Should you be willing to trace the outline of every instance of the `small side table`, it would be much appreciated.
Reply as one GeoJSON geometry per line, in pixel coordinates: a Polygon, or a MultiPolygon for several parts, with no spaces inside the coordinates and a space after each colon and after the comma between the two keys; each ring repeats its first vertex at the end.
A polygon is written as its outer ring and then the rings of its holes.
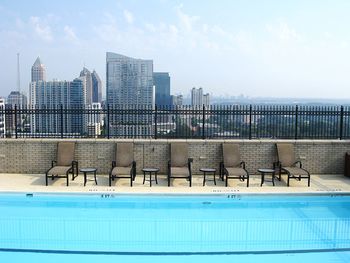
{"type": "Polygon", "coordinates": [[[97,180],[96,175],[97,169],[95,168],[81,168],[80,171],[81,172],[84,174],[84,186],[86,186],[86,183],[88,179],[87,178],[87,174],[92,173],[94,174],[94,179],[91,181],[95,181],[96,186],[97,184],[97,180]]]}
{"type": "Polygon", "coordinates": [[[264,168],[260,168],[262,169],[258,169],[258,171],[261,175],[261,185],[259,186],[262,186],[265,181],[265,174],[271,174],[271,181],[274,187],[275,185],[274,181],[275,175],[275,171],[274,169],[264,168]]]}
{"type": "Polygon", "coordinates": [[[148,172],[149,176],[149,179],[147,179],[150,183],[150,188],[152,185],[152,173],[156,174],[155,175],[155,180],[156,184],[158,184],[157,177],[157,173],[159,172],[159,168],[144,168],[142,169],[144,176],[143,180],[143,184],[145,183],[146,179],[146,175],[148,172]]]}
{"type": "Polygon", "coordinates": [[[216,169],[212,168],[200,168],[200,171],[203,172],[204,175],[203,180],[203,186],[205,186],[206,180],[206,174],[211,173],[213,174],[213,180],[207,180],[210,181],[214,181],[215,186],[216,185],[216,181],[215,177],[216,169]]]}

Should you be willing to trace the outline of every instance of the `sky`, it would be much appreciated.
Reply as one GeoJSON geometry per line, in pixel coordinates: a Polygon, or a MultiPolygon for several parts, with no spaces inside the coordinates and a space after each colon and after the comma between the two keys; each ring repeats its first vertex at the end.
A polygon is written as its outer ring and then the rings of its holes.
{"type": "Polygon", "coordinates": [[[350,98],[350,0],[197,0],[131,0],[127,1],[115,0],[62,0],[58,1],[36,0],[0,0],[0,96],[6,97],[11,90],[16,90],[17,76],[17,53],[20,53],[21,89],[27,92],[30,79],[30,69],[38,55],[46,67],[47,79],[72,80],[78,76],[84,65],[91,70],[95,69],[105,84],[106,52],[113,52],[136,58],[153,59],[155,72],[170,72],[172,94],[182,94],[187,96],[192,87],[203,87],[204,91],[216,96],[237,96],[241,94],[252,97],[335,98],[350,98]]]}

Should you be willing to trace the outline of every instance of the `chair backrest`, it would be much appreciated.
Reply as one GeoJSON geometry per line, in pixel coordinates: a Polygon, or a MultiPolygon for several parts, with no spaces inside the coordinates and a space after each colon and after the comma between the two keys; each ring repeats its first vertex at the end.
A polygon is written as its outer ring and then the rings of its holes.
{"type": "Polygon", "coordinates": [[[188,165],[188,144],[186,143],[171,143],[170,146],[170,154],[171,166],[174,167],[183,167],[188,165]]]}
{"type": "Polygon", "coordinates": [[[70,166],[74,160],[75,150],[75,142],[58,142],[57,149],[57,166],[70,166]]]}
{"type": "Polygon", "coordinates": [[[290,167],[291,166],[295,163],[296,159],[295,158],[294,145],[289,143],[283,143],[279,144],[276,144],[277,148],[277,151],[278,159],[282,166],[286,167],[290,167]]]}
{"type": "Polygon", "coordinates": [[[131,166],[133,161],[134,161],[134,144],[132,143],[126,142],[128,143],[116,143],[115,157],[116,165],[118,167],[129,167],[131,166]]]}
{"type": "Polygon", "coordinates": [[[223,145],[222,143],[223,155],[223,160],[225,167],[236,167],[240,166],[241,160],[240,149],[239,144],[225,143],[223,145]]]}

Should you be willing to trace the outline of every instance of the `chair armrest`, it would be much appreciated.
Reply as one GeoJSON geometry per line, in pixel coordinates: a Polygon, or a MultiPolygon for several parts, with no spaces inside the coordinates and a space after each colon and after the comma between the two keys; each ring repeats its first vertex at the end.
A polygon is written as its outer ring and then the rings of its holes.
{"type": "Polygon", "coordinates": [[[301,169],[302,168],[302,164],[301,161],[297,161],[294,163],[292,164],[296,166],[298,163],[301,169]]]}
{"type": "Polygon", "coordinates": [[[244,170],[245,168],[245,163],[246,162],[242,161],[241,160],[240,165],[244,170]]]}
{"type": "Polygon", "coordinates": [[[112,161],[112,168],[116,167],[116,161],[112,161]]]}

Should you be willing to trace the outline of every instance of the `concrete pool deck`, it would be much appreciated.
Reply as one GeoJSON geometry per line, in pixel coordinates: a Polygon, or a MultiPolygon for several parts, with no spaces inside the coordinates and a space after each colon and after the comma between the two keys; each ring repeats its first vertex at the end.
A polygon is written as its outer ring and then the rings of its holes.
{"type": "MultiPolygon", "coordinates": [[[[250,175],[250,184],[247,189],[246,182],[242,182],[238,180],[229,180],[229,187],[225,187],[223,182],[217,177],[217,186],[210,180],[203,188],[203,176],[194,174],[191,188],[185,179],[173,179],[170,187],[167,186],[167,179],[165,175],[158,175],[158,185],[152,181],[152,188],[147,181],[143,184],[143,175],[137,175],[133,187],[130,187],[130,180],[126,179],[118,179],[112,182],[112,187],[108,187],[108,175],[97,175],[98,186],[92,181],[88,181],[84,188],[84,177],[81,173],[73,182],[69,176],[69,187],[66,186],[66,179],[60,178],[53,181],[49,178],[49,186],[45,186],[45,178],[44,174],[0,174],[0,192],[25,193],[104,193],[127,194],[145,194],[149,193],[158,194],[228,194],[232,193],[253,194],[283,194],[334,193],[345,193],[350,194],[350,179],[341,175],[311,175],[311,186],[307,188],[307,180],[298,181],[294,179],[290,181],[290,188],[286,184],[286,175],[282,175],[282,181],[275,180],[275,186],[270,182],[265,182],[260,188],[261,177],[259,174],[255,175],[250,175]]],[[[88,178],[93,179],[92,174],[88,178]]],[[[211,175],[207,177],[211,180],[211,175]]]]}

